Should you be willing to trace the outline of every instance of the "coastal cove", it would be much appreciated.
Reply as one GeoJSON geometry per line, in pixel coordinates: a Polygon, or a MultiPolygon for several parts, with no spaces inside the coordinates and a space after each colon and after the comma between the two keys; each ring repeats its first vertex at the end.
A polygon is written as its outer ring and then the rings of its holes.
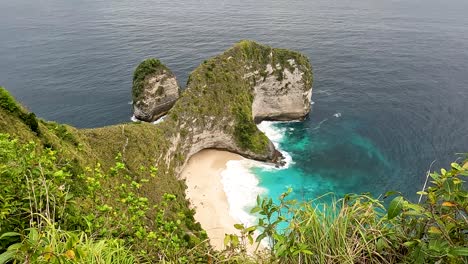
{"type": "MultiPolygon", "coordinates": [[[[315,75],[312,113],[303,123],[286,123],[274,125],[285,135],[279,145],[293,157],[294,164],[290,169],[274,175],[282,179],[295,178],[297,191],[311,197],[332,191],[343,193],[372,192],[377,196],[389,190],[398,190],[412,197],[420,189],[430,164],[435,160],[434,168],[446,166],[468,147],[468,98],[466,62],[468,58],[468,21],[466,15],[467,1],[454,0],[447,4],[440,1],[364,1],[340,3],[326,0],[312,1],[248,1],[222,2],[211,0],[199,4],[176,1],[161,1],[156,6],[147,1],[135,6],[133,1],[80,1],[79,5],[66,1],[47,1],[39,3],[24,0],[0,2],[0,8],[7,11],[0,19],[0,34],[9,37],[0,39],[0,84],[6,88],[22,103],[40,117],[83,128],[98,127],[127,122],[131,114],[131,77],[138,63],[149,57],[157,57],[172,69],[181,87],[185,86],[189,73],[206,59],[219,53],[241,39],[254,39],[273,46],[298,50],[310,57],[315,69],[315,75]]],[[[272,197],[285,188],[287,183],[273,187],[272,197]]],[[[269,186],[267,177],[258,176],[265,179],[264,188],[269,186]]],[[[261,175],[271,173],[258,171],[261,175]]]]}
{"type": "Polygon", "coordinates": [[[315,1],[298,0],[180,1],[78,0],[0,1],[0,10],[5,10],[0,23],[0,95],[0,264],[17,263],[57,264],[207,263],[211,264],[308,263],[468,263],[468,114],[468,1],[409,0],[315,1]]]}

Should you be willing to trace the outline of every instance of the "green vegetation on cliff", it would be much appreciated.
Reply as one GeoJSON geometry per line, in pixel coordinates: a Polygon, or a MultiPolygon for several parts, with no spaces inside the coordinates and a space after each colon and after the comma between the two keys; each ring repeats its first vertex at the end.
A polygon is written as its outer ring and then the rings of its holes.
{"type": "MultiPolygon", "coordinates": [[[[235,225],[242,235],[229,234],[225,239],[226,251],[216,252],[210,247],[205,233],[193,217],[194,213],[184,195],[185,183],[177,179],[178,173],[193,151],[192,147],[204,140],[210,141],[221,133],[221,140],[234,142],[230,147],[249,157],[268,160],[272,151],[268,138],[256,128],[252,114],[253,86],[267,76],[270,69],[279,81],[283,78],[281,69],[302,69],[304,88],[312,84],[311,68],[307,58],[298,53],[281,49],[275,49],[249,41],[241,41],[222,54],[204,62],[191,73],[186,89],[169,113],[165,121],[157,125],[142,123],[121,124],[102,128],[78,130],[73,127],[39,119],[19,105],[4,88],[0,88],[0,230],[0,264],[5,263],[170,263],[466,263],[468,234],[468,195],[463,181],[468,174],[468,165],[453,163],[450,169],[431,174],[429,187],[420,193],[425,199],[420,203],[412,203],[397,193],[386,208],[382,200],[363,195],[348,195],[332,203],[324,203],[319,200],[300,203],[287,199],[288,193],[284,194],[276,205],[270,198],[258,199],[258,205],[251,211],[259,216],[257,225],[250,227],[235,225]],[[245,247],[250,243],[258,243],[264,238],[272,247],[248,256],[245,247]],[[254,237],[256,231],[260,238],[254,237]]],[[[137,69],[134,85],[138,85],[161,64],[150,59],[137,69]]]]}
{"type": "Polygon", "coordinates": [[[312,71],[308,58],[297,52],[284,49],[278,49],[256,43],[252,41],[243,40],[221,54],[205,61],[190,74],[186,89],[168,114],[170,118],[167,122],[167,126],[178,126],[182,125],[203,127],[207,130],[215,130],[222,131],[235,139],[237,146],[245,151],[262,156],[267,156],[271,151],[268,138],[256,127],[252,114],[252,105],[254,98],[253,88],[256,81],[266,77],[269,65],[274,67],[274,73],[279,79],[283,69],[287,68],[294,72],[296,68],[303,72],[304,89],[310,89],[312,85],[312,71]],[[294,66],[288,61],[293,59],[294,66]]]}
{"type": "Polygon", "coordinates": [[[22,107],[18,105],[9,93],[2,87],[0,87],[0,108],[4,110],[21,119],[22,122],[30,128],[33,132],[38,133],[40,132],[35,114],[33,113],[27,113],[22,107]]]}
{"type": "MultiPolygon", "coordinates": [[[[0,194],[1,198],[0,217],[0,234],[9,233],[0,240],[0,251],[6,250],[12,244],[23,241],[21,248],[27,248],[27,252],[17,252],[19,260],[26,258],[43,257],[39,251],[30,252],[34,247],[45,251],[52,246],[50,241],[44,241],[53,229],[69,230],[59,236],[81,237],[77,246],[68,249],[58,255],[74,249],[77,263],[88,263],[85,258],[78,261],[79,250],[84,244],[107,246],[107,241],[132,249],[128,252],[141,262],[157,260],[175,261],[181,258],[181,263],[191,263],[203,256],[194,251],[192,255],[186,256],[187,251],[197,246],[206,254],[210,251],[206,236],[199,225],[193,220],[193,213],[184,197],[185,184],[174,177],[159,171],[151,158],[166,147],[162,141],[146,142],[141,140],[141,135],[150,138],[163,138],[162,132],[150,124],[128,124],[98,129],[78,130],[65,125],[39,120],[40,134],[35,133],[15,114],[0,108],[0,185],[5,186],[0,194]],[[44,235],[33,245],[24,243],[29,236],[30,229],[44,235]]],[[[2,87],[2,94],[12,98],[2,87]]],[[[51,263],[65,263],[57,258],[51,263]]],[[[37,263],[48,260],[36,259],[37,263]]],[[[5,101],[2,95],[0,101],[5,101]]]]}
{"type": "Polygon", "coordinates": [[[137,101],[140,97],[142,93],[145,83],[146,77],[156,74],[160,74],[164,71],[169,72],[171,71],[157,59],[150,58],[145,60],[141,63],[139,65],[136,69],[134,73],[133,80],[133,86],[132,91],[133,101],[137,101]]]}

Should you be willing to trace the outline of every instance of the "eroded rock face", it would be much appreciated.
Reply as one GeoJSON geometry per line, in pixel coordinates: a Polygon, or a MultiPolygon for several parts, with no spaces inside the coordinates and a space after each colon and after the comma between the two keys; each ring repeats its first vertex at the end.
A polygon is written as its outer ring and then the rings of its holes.
{"type": "Polygon", "coordinates": [[[191,73],[187,86],[174,108],[169,111],[165,129],[170,129],[176,134],[168,133],[170,142],[169,151],[161,159],[165,161],[166,167],[174,167],[177,174],[191,156],[201,150],[209,148],[222,149],[237,153],[245,157],[257,160],[274,163],[280,166],[284,163],[282,154],[276,149],[271,141],[259,130],[255,124],[263,120],[272,120],[285,121],[302,119],[309,113],[312,91],[312,69],[307,57],[297,52],[283,49],[276,49],[250,41],[241,41],[223,53],[204,62],[191,73]]]}
{"type": "Polygon", "coordinates": [[[142,62],[137,68],[134,75],[133,88],[133,104],[134,116],[138,119],[143,121],[150,122],[157,120],[168,112],[179,98],[180,90],[175,75],[165,66],[155,59],[149,59],[142,62]]]}
{"type": "Polygon", "coordinates": [[[303,120],[310,111],[312,91],[312,83],[305,80],[304,76],[311,69],[306,65],[297,65],[293,58],[288,61],[290,67],[283,67],[279,64],[275,65],[267,64],[266,71],[262,77],[260,74],[255,74],[254,95],[254,99],[252,107],[252,113],[257,123],[264,120],[277,121],[303,120]]]}
{"type": "Polygon", "coordinates": [[[309,113],[312,90],[312,69],[307,57],[297,52],[283,49],[276,49],[250,41],[241,41],[223,53],[205,61],[190,74],[186,89],[176,98],[178,87],[174,77],[167,68],[156,62],[144,62],[137,69],[134,80],[135,114],[138,118],[151,121],[164,113],[167,108],[161,109],[163,97],[171,105],[177,99],[177,101],[167,114],[165,121],[157,125],[164,139],[158,138],[164,150],[156,158],[156,166],[170,172],[179,173],[192,155],[206,148],[222,149],[237,153],[247,158],[274,163],[281,167],[284,158],[264,133],[259,130],[255,123],[264,120],[295,120],[302,119],[309,113]],[[159,95],[157,90],[161,87],[171,87],[171,92],[164,88],[164,94],[159,95]]]}

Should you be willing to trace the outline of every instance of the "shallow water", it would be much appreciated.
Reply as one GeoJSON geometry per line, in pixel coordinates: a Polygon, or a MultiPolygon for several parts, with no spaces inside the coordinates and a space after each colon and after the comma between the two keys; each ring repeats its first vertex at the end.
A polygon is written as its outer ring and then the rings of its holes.
{"type": "Polygon", "coordinates": [[[319,0],[315,1],[295,0],[220,1],[216,0],[182,1],[77,0],[73,1],[49,0],[32,1],[24,0],[0,0],[0,84],[6,87],[29,108],[41,117],[82,127],[95,127],[129,121],[131,115],[130,96],[132,72],[140,61],[149,56],[158,57],[175,72],[180,83],[184,85],[191,70],[208,57],[216,55],[241,39],[251,39],[275,46],[299,50],[311,58],[315,73],[312,114],[305,122],[276,124],[276,130],[284,131],[284,137],[278,141],[280,147],[291,155],[293,163],[288,169],[279,171],[251,168],[258,176],[259,185],[275,196],[290,186],[295,187],[294,197],[310,198],[328,192],[371,192],[376,195],[395,189],[411,196],[422,186],[426,171],[433,160],[437,160],[433,167],[446,166],[458,152],[467,152],[468,145],[468,1],[462,0],[379,0],[341,1],[319,0]]]}

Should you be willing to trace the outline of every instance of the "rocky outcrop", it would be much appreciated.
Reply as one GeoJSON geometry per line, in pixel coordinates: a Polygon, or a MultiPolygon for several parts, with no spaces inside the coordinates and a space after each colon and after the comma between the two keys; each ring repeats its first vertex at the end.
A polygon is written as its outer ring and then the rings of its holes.
{"type": "Polygon", "coordinates": [[[300,53],[282,49],[276,49],[250,41],[241,41],[225,52],[204,62],[191,73],[186,88],[174,106],[168,113],[166,121],[157,126],[165,132],[165,136],[169,141],[169,147],[167,152],[158,157],[158,163],[163,162],[165,168],[173,168],[177,174],[192,155],[203,149],[211,148],[228,150],[252,159],[275,163],[281,165],[283,156],[277,151],[272,143],[257,127],[255,123],[264,120],[295,120],[304,118],[310,110],[310,101],[312,90],[312,71],[308,59],[300,53]]]}
{"type": "Polygon", "coordinates": [[[158,60],[154,59],[147,59],[140,64],[135,71],[134,76],[132,92],[133,98],[133,106],[134,116],[138,119],[144,121],[151,122],[158,119],[169,111],[175,103],[179,96],[180,90],[175,75],[165,66],[158,60]]]}
{"type": "MultiPolygon", "coordinates": [[[[254,100],[252,110],[255,121],[258,123],[264,120],[286,121],[293,120],[303,120],[310,110],[312,91],[312,85],[311,81],[305,80],[305,75],[309,75],[311,70],[309,65],[297,65],[295,58],[288,61],[290,67],[283,67],[279,64],[273,65],[267,63],[265,72],[262,76],[260,73],[252,75],[255,79],[254,90],[254,100]]],[[[273,56],[272,52],[269,57],[273,56]]]]}

